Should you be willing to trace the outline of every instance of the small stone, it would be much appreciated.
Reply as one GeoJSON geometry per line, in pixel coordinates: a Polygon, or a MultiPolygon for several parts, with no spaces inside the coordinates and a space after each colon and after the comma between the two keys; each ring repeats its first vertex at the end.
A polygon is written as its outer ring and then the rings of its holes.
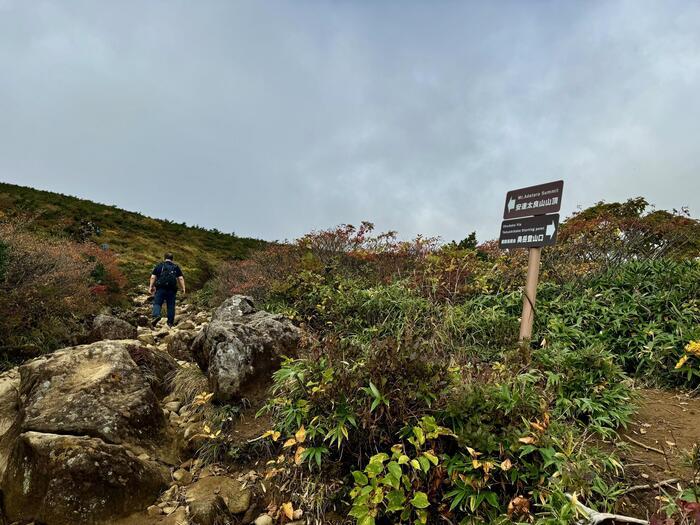
{"type": "Polygon", "coordinates": [[[157,516],[162,514],[163,512],[161,508],[156,505],[152,505],[147,508],[147,512],[149,516],[157,516]]]}
{"type": "Polygon", "coordinates": [[[150,456],[148,454],[144,453],[141,454],[137,456],[139,460],[145,461],[150,460],[150,456]]]}
{"type": "Polygon", "coordinates": [[[176,486],[172,486],[164,492],[161,496],[161,499],[166,502],[172,500],[177,499],[176,495],[178,492],[178,487],[176,486]]]}
{"type": "Polygon", "coordinates": [[[273,525],[273,519],[267,514],[262,514],[257,518],[255,519],[254,524],[255,525],[273,525]]]}
{"type": "Polygon", "coordinates": [[[184,469],[180,468],[174,472],[172,476],[175,481],[180,485],[189,485],[192,481],[192,474],[188,471],[184,469]]]}
{"type": "Polygon", "coordinates": [[[171,412],[177,412],[179,411],[181,407],[181,403],[178,401],[172,401],[164,404],[164,408],[165,408],[171,412]]]}
{"type": "Polygon", "coordinates": [[[144,344],[153,345],[155,344],[155,340],[153,336],[149,333],[145,333],[138,336],[138,340],[144,344]]]}

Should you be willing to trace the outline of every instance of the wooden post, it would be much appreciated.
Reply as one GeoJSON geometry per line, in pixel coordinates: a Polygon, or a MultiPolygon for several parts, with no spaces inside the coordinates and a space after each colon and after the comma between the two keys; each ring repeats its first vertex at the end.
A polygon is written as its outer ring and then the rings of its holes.
{"type": "Polygon", "coordinates": [[[529,248],[529,255],[527,277],[523,300],[523,306],[521,319],[519,340],[522,342],[531,340],[534,317],[534,309],[536,297],[540,263],[540,259],[542,248],[540,247],[529,248]]]}

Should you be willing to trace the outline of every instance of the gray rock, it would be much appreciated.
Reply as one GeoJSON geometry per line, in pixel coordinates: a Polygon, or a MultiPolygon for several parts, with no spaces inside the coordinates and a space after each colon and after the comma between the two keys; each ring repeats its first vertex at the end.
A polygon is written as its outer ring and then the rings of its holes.
{"type": "Polygon", "coordinates": [[[139,341],[105,341],[61,350],[47,356],[32,360],[19,367],[20,377],[20,402],[24,416],[21,426],[22,433],[30,431],[96,437],[107,443],[122,444],[132,448],[138,453],[147,451],[162,439],[166,424],[157,399],[149,383],[131,357],[130,352],[141,347],[139,341]]]}
{"type": "Polygon", "coordinates": [[[102,439],[31,432],[26,432],[19,437],[11,454],[2,484],[6,514],[11,521],[33,521],[58,525],[102,523],[108,519],[124,516],[149,506],[167,484],[166,474],[156,463],[137,459],[122,446],[106,444],[102,439]]]}
{"type": "Polygon", "coordinates": [[[137,337],[137,328],[126,321],[110,315],[100,314],[94,320],[92,330],[90,336],[90,340],[94,341],[107,340],[134,339],[137,337]]]}
{"type": "Polygon", "coordinates": [[[214,393],[214,400],[227,402],[240,398],[249,385],[263,381],[278,364],[282,354],[293,352],[300,338],[300,331],[284,316],[255,311],[250,298],[239,296],[234,296],[226,301],[214,314],[212,322],[204,327],[194,340],[191,347],[194,358],[202,370],[208,373],[209,386],[214,393]]]}
{"type": "Polygon", "coordinates": [[[248,296],[234,295],[225,300],[217,309],[215,309],[212,315],[211,321],[237,321],[245,315],[254,313],[256,309],[252,298],[248,296]]]}

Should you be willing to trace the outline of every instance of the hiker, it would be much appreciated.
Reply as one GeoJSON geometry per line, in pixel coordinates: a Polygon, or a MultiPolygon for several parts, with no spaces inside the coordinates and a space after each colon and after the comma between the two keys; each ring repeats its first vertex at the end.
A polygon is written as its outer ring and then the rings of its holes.
{"type": "Polygon", "coordinates": [[[167,304],[167,323],[170,328],[174,326],[176,296],[179,284],[183,294],[186,292],[185,282],[182,271],[178,265],[173,262],[173,255],[167,252],[164,256],[164,261],[154,268],[150,277],[149,289],[149,293],[155,293],[152,312],[153,318],[152,325],[155,327],[161,317],[161,309],[164,302],[167,304]]]}

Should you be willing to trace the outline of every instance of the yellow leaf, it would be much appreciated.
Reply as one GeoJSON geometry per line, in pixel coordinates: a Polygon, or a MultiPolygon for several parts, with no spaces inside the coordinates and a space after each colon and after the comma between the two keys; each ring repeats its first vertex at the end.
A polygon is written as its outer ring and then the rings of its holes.
{"type": "Polygon", "coordinates": [[[525,444],[532,444],[535,442],[535,438],[531,436],[527,436],[525,437],[519,438],[519,440],[518,441],[525,444]]]}
{"type": "Polygon", "coordinates": [[[531,427],[532,427],[539,431],[540,432],[544,432],[545,430],[545,428],[543,426],[536,422],[530,422],[531,427]]]}
{"type": "Polygon", "coordinates": [[[474,469],[477,469],[481,467],[482,465],[482,463],[476,459],[473,459],[472,461],[472,465],[474,469]]]}
{"type": "Polygon", "coordinates": [[[304,426],[302,425],[300,429],[296,432],[295,436],[297,443],[303,443],[305,440],[306,436],[306,432],[304,426]]]}
{"type": "Polygon", "coordinates": [[[295,454],[294,461],[296,465],[301,465],[302,461],[302,455],[305,450],[306,450],[304,446],[299,445],[296,450],[295,454]]]}
{"type": "Polygon", "coordinates": [[[493,465],[493,463],[488,461],[484,461],[482,464],[482,468],[483,468],[485,474],[488,474],[491,469],[492,469],[493,465]]]}
{"type": "Polygon", "coordinates": [[[512,464],[510,460],[511,459],[506,458],[502,463],[501,461],[500,467],[502,470],[507,471],[511,469],[512,468],[512,464]]]}
{"type": "Polygon", "coordinates": [[[269,430],[262,434],[261,438],[263,439],[269,437],[271,437],[273,441],[277,441],[281,435],[279,431],[277,431],[269,430]]]}
{"type": "Polygon", "coordinates": [[[205,433],[209,434],[211,433],[211,429],[208,425],[204,425],[203,429],[205,433]]]}
{"type": "Polygon", "coordinates": [[[680,359],[675,366],[675,369],[679,369],[680,368],[688,361],[689,357],[687,354],[684,354],[680,359]]]}
{"type": "Polygon", "coordinates": [[[293,519],[294,513],[294,511],[293,506],[291,502],[287,502],[282,504],[282,509],[284,513],[284,514],[289,520],[293,519]]]}
{"type": "Polygon", "coordinates": [[[466,447],[467,451],[468,451],[472,458],[477,458],[481,453],[476,451],[472,448],[470,447],[466,447]]]}
{"type": "Polygon", "coordinates": [[[290,438],[284,443],[283,448],[288,448],[293,446],[297,444],[296,439],[294,438],[290,438]]]}

